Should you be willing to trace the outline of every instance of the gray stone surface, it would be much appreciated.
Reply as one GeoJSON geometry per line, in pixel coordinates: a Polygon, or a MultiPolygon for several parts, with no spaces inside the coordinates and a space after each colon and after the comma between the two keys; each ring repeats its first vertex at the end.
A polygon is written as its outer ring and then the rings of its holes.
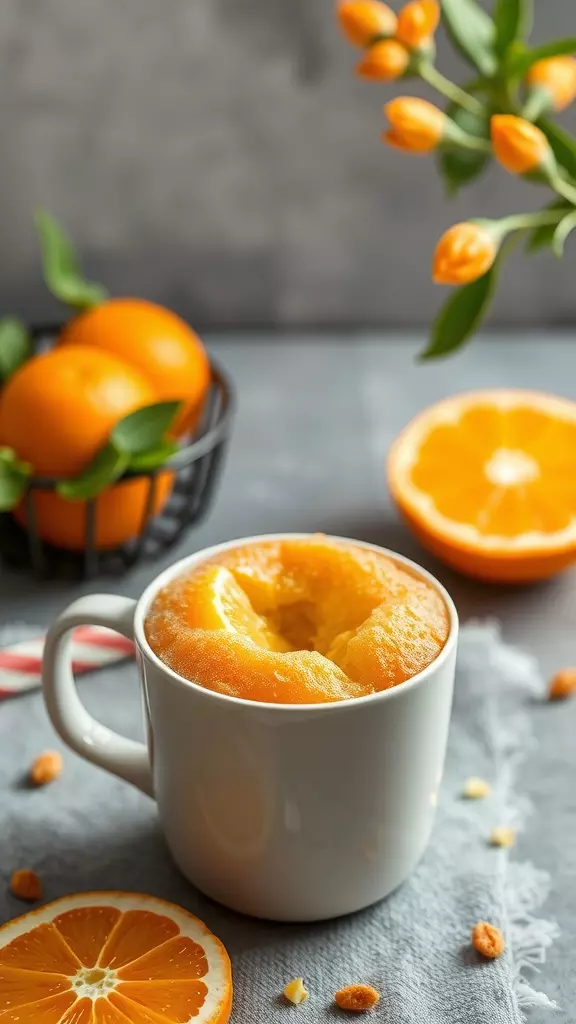
{"type": "MultiPolygon", "coordinates": [[[[0,7],[0,104],[2,128],[0,307],[44,318],[55,310],[41,283],[30,209],[41,202],[54,210],[80,244],[90,272],[108,282],[116,294],[144,294],[170,304],[200,325],[426,324],[442,300],[429,278],[430,253],[441,232],[456,220],[535,208],[547,199],[544,191],[518,182],[497,168],[456,202],[447,203],[431,160],[413,158],[383,149],[381,104],[396,92],[418,91],[412,82],[387,88],[354,79],[352,69],[357,56],[339,36],[333,21],[334,0],[111,0],[2,0],[0,7]]],[[[506,269],[494,321],[511,324],[560,324],[573,322],[576,310],[570,257],[561,266],[544,254],[528,262],[517,253],[506,269]]],[[[575,33],[573,0],[538,0],[534,40],[575,33]]],[[[470,74],[440,41],[440,66],[461,80],[470,74]]]]}
{"type": "MultiPolygon", "coordinates": [[[[340,338],[311,336],[280,341],[273,336],[211,336],[209,345],[237,381],[240,403],[233,444],[216,504],[209,520],[170,555],[171,560],[211,543],[261,532],[320,530],[375,542],[405,553],[430,568],[452,592],[462,617],[495,616],[503,622],[504,638],[536,654],[545,676],[561,665],[575,663],[574,616],[576,577],[573,570],[537,587],[499,588],[464,580],[425,554],[402,526],[391,505],[384,479],[384,462],[390,441],[414,413],[440,397],[472,387],[505,386],[546,388],[576,400],[576,349],[568,335],[493,336],[475,341],[460,357],[434,365],[416,365],[414,358],[423,337],[356,334],[340,338]]],[[[517,853],[552,873],[553,889],[543,913],[558,920],[563,936],[550,951],[540,986],[564,1008],[555,1021],[576,1021],[576,976],[572,967],[576,935],[575,749],[576,704],[559,706],[533,705],[533,725],[540,744],[523,771],[523,782],[535,809],[517,853]]],[[[45,624],[80,592],[115,589],[109,584],[76,586],[42,584],[4,571],[0,580],[3,621],[23,620],[45,624]]],[[[137,596],[162,565],[143,567],[122,580],[117,589],[137,596]]],[[[128,704],[123,704],[119,721],[111,701],[107,723],[123,730],[130,726],[128,704]]],[[[88,807],[84,819],[65,825],[72,844],[90,827],[88,807]]],[[[99,686],[97,676],[81,683],[86,701],[94,707],[99,686]]],[[[108,856],[117,861],[126,856],[126,837],[119,835],[108,856]]],[[[90,876],[79,863],[77,887],[89,885],[90,876]]],[[[530,1020],[545,1022],[547,1014],[536,1010],[530,1020]]],[[[121,799],[122,784],[114,787],[114,799],[121,799]]],[[[38,705],[33,719],[44,716],[38,705]]]]}

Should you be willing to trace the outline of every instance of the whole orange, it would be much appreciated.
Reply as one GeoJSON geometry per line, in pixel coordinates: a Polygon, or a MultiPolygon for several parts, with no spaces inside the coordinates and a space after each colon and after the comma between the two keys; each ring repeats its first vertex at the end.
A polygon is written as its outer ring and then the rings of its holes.
{"type": "Polygon", "coordinates": [[[154,390],[155,401],[182,400],[185,404],[175,424],[176,434],[183,434],[193,427],[198,420],[210,381],[209,361],[200,338],[179,316],[164,307],[145,300],[117,297],[81,314],[66,325],[59,339],[59,345],[87,345],[116,355],[139,370],[154,390]]]}
{"type": "MultiPolygon", "coordinates": [[[[137,370],[109,353],[82,346],[58,349],[31,359],[9,380],[0,398],[0,443],[12,447],[20,458],[31,463],[36,475],[66,477],[78,475],[106,443],[111,427],[125,415],[156,400],[153,388],[137,370]]],[[[104,491],[97,499],[96,524],[96,545],[101,548],[116,547],[139,532],[146,505],[149,483],[145,480],[130,480],[104,491]]],[[[68,501],[50,491],[35,497],[36,526],[42,538],[62,548],[81,550],[85,545],[86,503],[68,501]]],[[[155,512],[163,505],[171,488],[172,474],[162,474],[157,491],[155,512]]],[[[25,509],[21,506],[14,511],[17,520],[26,526],[25,509]]]]}

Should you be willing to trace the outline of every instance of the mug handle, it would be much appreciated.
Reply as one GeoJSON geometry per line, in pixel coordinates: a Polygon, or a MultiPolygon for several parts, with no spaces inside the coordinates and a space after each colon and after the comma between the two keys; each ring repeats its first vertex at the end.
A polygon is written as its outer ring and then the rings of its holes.
{"type": "Polygon", "coordinates": [[[146,745],[121,736],[95,720],[86,710],[79,698],[74,679],[70,654],[71,630],[80,625],[96,625],[111,628],[133,641],[134,635],[134,613],[137,602],[127,597],[105,594],[82,597],[74,602],[54,621],[47,634],[43,658],[42,678],[44,698],[52,723],[64,742],[82,757],[137,787],[149,796],[153,796],[153,780],[149,754],[146,745]]]}

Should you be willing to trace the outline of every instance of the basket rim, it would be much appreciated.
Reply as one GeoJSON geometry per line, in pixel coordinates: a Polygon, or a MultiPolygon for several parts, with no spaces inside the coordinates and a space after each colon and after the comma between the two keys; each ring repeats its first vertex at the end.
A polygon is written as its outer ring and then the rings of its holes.
{"type": "MultiPolygon", "coordinates": [[[[216,385],[221,395],[222,403],[216,423],[205,433],[189,444],[182,447],[163,463],[151,470],[125,471],[116,483],[129,479],[153,477],[167,470],[175,471],[193,463],[213,450],[228,434],[236,407],[236,390],[229,375],[211,354],[207,353],[209,361],[211,386],[216,385]]],[[[31,475],[28,481],[28,488],[52,489],[70,477],[42,476],[31,475]]],[[[48,324],[30,325],[29,329],[34,340],[44,337],[48,339],[60,331],[62,324],[48,324]]]]}

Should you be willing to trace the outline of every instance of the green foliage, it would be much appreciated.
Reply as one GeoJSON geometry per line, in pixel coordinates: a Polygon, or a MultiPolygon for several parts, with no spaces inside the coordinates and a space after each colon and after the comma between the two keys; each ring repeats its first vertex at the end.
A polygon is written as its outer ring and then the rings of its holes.
{"type": "Polygon", "coordinates": [[[532,25],[533,13],[531,0],[496,0],[493,17],[496,32],[495,45],[496,53],[500,59],[507,54],[511,46],[524,38],[530,31],[532,25]]]}
{"type": "Polygon", "coordinates": [[[57,488],[59,494],[64,498],[75,501],[80,500],[88,500],[95,497],[104,489],[118,480],[128,467],[129,459],[126,454],[117,450],[110,440],[95,457],[86,469],[75,478],[61,482],[57,488]]]}
{"type": "Polygon", "coordinates": [[[420,359],[429,360],[450,355],[462,346],[477,329],[488,311],[498,279],[499,261],[497,261],[487,273],[475,281],[453,291],[434,322],[428,347],[420,354],[420,359]]]}
{"type": "MultiPolygon", "coordinates": [[[[490,158],[489,154],[463,148],[456,145],[445,145],[438,152],[438,165],[449,195],[455,195],[460,188],[470,183],[482,174],[490,158]]],[[[480,115],[465,110],[455,103],[450,104],[446,112],[451,119],[463,130],[469,134],[484,139],[489,139],[490,109],[487,101],[484,101],[484,114],[480,115]]]]}
{"type": "MultiPolygon", "coordinates": [[[[529,254],[539,251],[552,245],[558,224],[552,223],[538,226],[532,229],[529,233],[525,247],[525,251],[529,254]]],[[[560,215],[564,210],[567,213],[573,209],[569,203],[563,199],[558,199],[545,208],[551,211],[557,211],[560,215]]]]}
{"type": "Polygon", "coordinates": [[[127,471],[147,471],[162,465],[177,449],[177,443],[163,436],[174,420],[181,406],[181,401],[156,403],[139,409],[123,418],[112,428],[108,442],[97,454],[90,464],[77,477],[64,481],[58,485],[58,494],[69,500],[89,500],[114,483],[127,471]]]}
{"type": "Polygon", "coordinates": [[[509,60],[507,67],[507,74],[513,78],[522,78],[534,63],[543,59],[555,56],[576,54],[576,37],[571,37],[564,39],[544,44],[531,50],[527,49],[519,52],[509,60]]]}
{"type": "Polygon", "coordinates": [[[569,177],[576,177],[576,139],[553,121],[546,117],[541,117],[536,124],[543,130],[547,137],[557,162],[569,177]]]}
{"type": "Polygon", "coordinates": [[[0,378],[5,381],[28,359],[31,353],[31,344],[29,332],[24,323],[16,317],[7,316],[0,320],[0,378]]]}
{"type": "Polygon", "coordinates": [[[78,257],[67,235],[48,211],[43,209],[36,209],[35,220],[40,243],[45,282],[54,296],[64,303],[78,309],[84,309],[98,304],[107,298],[107,292],[101,285],[90,282],[83,278],[78,257]]]}
{"type": "Polygon", "coordinates": [[[494,22],[474,0],[441,0],[442,16],[446,30],[453,44],[463,57],[485,76],[491,76],[498,70],[495,50],[496,34],[494,22]]]}
{"type": "Polygon", "coordinates": [[[139,409],[120,420],[111,431],[110,439],[118,450],[129,456],[140,455],[147,452],[159,443],[174,420],[181,406],[181,402],[176,401],[158,403],[139,409]]]}
{"type": "Polygon", "coordinates": [[[8,511],[14,508],[23,498],[27,488],[29,479],[32,473],[32,468],[28,463],[22,462],[18,459],[13,449],[6,447],[0,447],[0,512],[8,511]]]}

